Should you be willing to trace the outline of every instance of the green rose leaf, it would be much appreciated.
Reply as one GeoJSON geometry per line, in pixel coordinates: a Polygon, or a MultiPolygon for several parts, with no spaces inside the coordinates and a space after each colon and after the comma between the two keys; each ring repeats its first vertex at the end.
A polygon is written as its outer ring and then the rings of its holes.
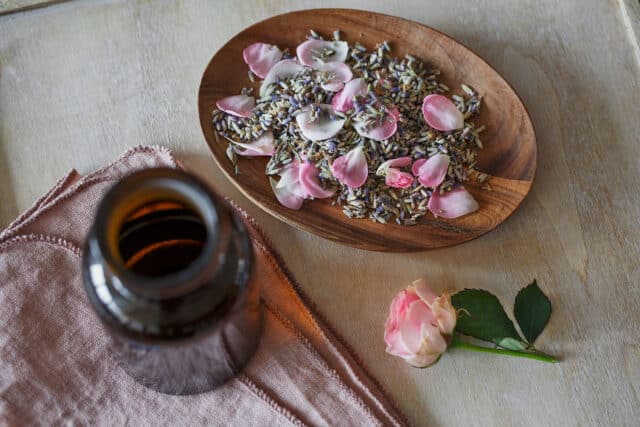
{"type": "Polygon", "coordinates": [[[544,329],[548,322],[552,311],[551,302],[538,286],[535,280],[532,283],[520,290],[515,299],[514,314],[522,332],[530,344],[533,344],[536,339],[544,329]]]}
{"type": "Polygon", "coordinates": [[[497,297],[489,292],[484,290],[474,289],[465,289],[452,296],[452,304],[459,312],[455,330],[460,333],[466,335],[479,339],[495,343],[499,345],[506,338],[510,338],[516,341],[522,341],[512,322],[509,318],[497,297]]]}

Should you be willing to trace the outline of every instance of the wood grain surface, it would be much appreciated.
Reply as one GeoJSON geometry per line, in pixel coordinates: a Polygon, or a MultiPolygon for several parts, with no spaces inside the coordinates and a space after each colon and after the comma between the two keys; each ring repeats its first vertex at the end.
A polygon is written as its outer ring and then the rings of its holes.
{"type": "Polygon", "coordinates": [[[536,168],[536,144],[534,131],[525,107],[510,86],[481,58],[451,38],[426,26],[408,20],[372,12],[344,9],[318,9],[294,12],[273,17],[252,26],[237,34],[216,53],[204,71],[198,95],[198,104],[201,126],[217,164],[242,193],[264,210],[294,226],[340,243],[368,250],[405,252],[452,246],[475,238],[493,229],[507,218],[521,203],[531,187],[536,168]],[[485,125],[482,139],[486,148],[480,151],[478,162],[479,168],[493,177],[489,181],[492,191],[482,190],[483,185],[472,179],[466,186],[481,206],[475,213],[451,220],[427,215],[419,219],[416,225],[411,227],[392,223],[382,224],[366,219],[351,219],[345,216],[340,206],[331,206],[332,198],[305,203],[300,210],[290,210],[276,200],[265,172],[265,158],[242,158],[238,159],[239,175],[225,153],[227,142],[216,138],[211,116],[217,101],[227,96],[237,95],[243,87],[251,86],[242,57],[243,49],[254,42],[268,42],[295,51],[296,46],[305,40],[311,28],[329,37],[335,29],[340,29],[344,39],[352,43],[359,42],[371,49],[386,39],[393,47],[393,54],[402,57],[409,53],[441,71],[441,81],[460,94],[462,82],[470,85],[484,98],[481,113],[474,121],[485,125]]]}
{"type": "MultiPolygon", "coordinates": [[[[264,228],[311,299],[351,345],[416,426],[636,426],[640,417],[640,134],[639,117],[640,71],[618,0],[476,0],[397,0],[325,1],[322,5],[372,10],[420,22],[452,36],[477,52],[513,86],[529,110],[538,141],[538,165],[534,183],[522,206],[497,229],[483,237],[455,247],[420,253],[390,254],[365,251],[340,245],[294,228],[268,215],[244,197],[216,166],[200,129],[196,100],[202,73],[214,52],[241,30],[272,15],[319,5],[312,1],[103,0],[70,2],[0,17],[0,227],[22,212],[72,166],[84,173],[101,166],[134,144],[162,144],[175,149],[180,160],[250,212],[264,228]],[[550,324],[536,344],[543,350],[562,357],[562,363],[552,365],[452,350],[430,369],[417,370],[386,354],[381,332],[392,296],[417,277],[426,277],[436,290],[482,287],[496,293],[509,308],[519,288],[535,277],[554,304],[550,324]]],[[[100,399],[89,391],[78,399],[100,399]]]]}

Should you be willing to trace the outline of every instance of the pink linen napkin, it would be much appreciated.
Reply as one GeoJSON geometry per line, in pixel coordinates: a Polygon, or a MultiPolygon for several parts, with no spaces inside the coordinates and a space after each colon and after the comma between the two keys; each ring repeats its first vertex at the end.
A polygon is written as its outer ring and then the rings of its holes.
{"type": "Polygon", "coordinates": [[[0,424],[19,425],[73,424],[78,425],[231,425],[254,426],[305,425],[405,425],[405,419],[359,363],[353,353],[319,317],[253,220],[241,211],[253,238],[257,264],[254,280],[261,280],[265,316],[265,329],[258,351],[241,374],[213,392],[190,396],[163,395],[139,385],[120,369],[110,356],[105,335],[84,294],[80,271],[81,245],[93,219],[93,213],[104,192],[119,179],[135,170],[151,167],[180,167],[170,152],[162,147],[139,147],[126,153],[113,163],[87,176],[82,176],[72,170],[28,210],[9,225],[0,235],[0,424]]]}

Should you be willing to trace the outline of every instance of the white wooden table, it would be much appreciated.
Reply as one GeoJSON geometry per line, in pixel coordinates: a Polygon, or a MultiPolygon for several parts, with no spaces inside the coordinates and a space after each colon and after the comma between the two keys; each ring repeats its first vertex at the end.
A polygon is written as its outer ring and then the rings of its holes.
{"type": "MultiPolygon", "coordinates": [[[[7,224],[72,167],[88,173],[135,144],[161,144],[173,148],[188,167],[202,175],[256,217],[273,240],[303,287],[416,425],[594,425],[639,425],[640,413],[640,54],[635,33],[639,27],[638,0],[511,1],[507,0],[401,0],[325,1],[322,6],[361,8],[406,17],[441,30],[476,50],[514,86],[530,111],[539,139],[538,173],[531,193],[517,213],[491,234],[458,247],[410,255],[371,253],[344,247],[294,229],[262,213],[239,194],[214,165],[201,133],[195,104],[200,75],[213,53],[230,37],[249,24],[278,13],[321,5],[310,1],[146,1],[103,0],[66,2],[0,16],[0,227],[7,224]],[[550,325],[539,341],[539,348],[564,358],[556,365],[472,353],[452,352],[430,369],[416,370],[385,354],[382,332],[389,302],[396,292],[419,276],[427,277],[436,289],[484,287],[510,303],[520,287],[536,277],[555,305],[550,325]]],[[[32,0],[0,0],[0,12],[32,4],[32,0]]]]}

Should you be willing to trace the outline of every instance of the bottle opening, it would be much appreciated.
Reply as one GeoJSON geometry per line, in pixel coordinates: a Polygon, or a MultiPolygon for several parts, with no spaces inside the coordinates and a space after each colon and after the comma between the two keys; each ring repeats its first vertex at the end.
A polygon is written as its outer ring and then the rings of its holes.
{"type": "Polygon", "coordinates": [[[126,268],[137,274],[149,277],[160,277],[172,274],[188,268],[199,256],[202,252],[207,239],[206,227],[201,217],[195,210],[184,204],[172,201],[161,201],[147,204],[135,209],[125,220],[120,228],[118,243],[120,253],[126,268]]]}

